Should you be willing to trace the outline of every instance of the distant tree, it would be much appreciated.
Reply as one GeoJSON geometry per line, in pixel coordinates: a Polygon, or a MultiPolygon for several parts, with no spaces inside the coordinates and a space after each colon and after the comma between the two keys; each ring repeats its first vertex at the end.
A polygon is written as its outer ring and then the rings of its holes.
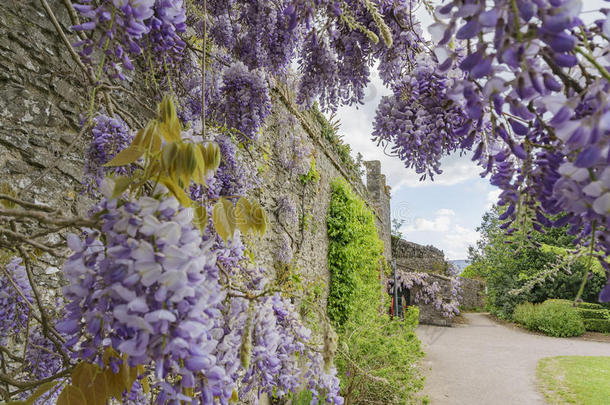
{"type": "Polygon", "coordinates": [[[470,246],[468,254],[471,264],[462,272],[463,277],[484,279],[488,288],[487,306],[490,311],[502,317],[510,317],[516,305],[522,302],[541,302],[549,298],[574,299],[577,295],[586,271],[590,273],[587,283],[581,297],[584,301],[595,301],[605,282],[604,270],[596,262],[590,263],[586,257],[581,257],[568,249],[573,247],[573,237],[567,233],[567,227],[544,229],[544,233],[534,233],[528,237],[520,234],[507,235],[501,227],[503,222],[498,219],[502,212],[496,207],[485,213],[481,224],[477,229],[481,235],[475,246],[470,246]]]}

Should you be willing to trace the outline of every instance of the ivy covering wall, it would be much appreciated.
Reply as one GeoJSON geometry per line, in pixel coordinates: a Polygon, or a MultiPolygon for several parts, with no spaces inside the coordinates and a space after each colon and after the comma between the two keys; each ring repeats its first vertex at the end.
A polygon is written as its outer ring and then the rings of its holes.
{"type": "Polygon", "coordinates": [[[346,404],[382,403],[387,404],[406,404],[415,401],[416,392],[421,389],[423,380],[414,366],[422,356],[420,343],[414,332],[418,318],[418,310],[414,307],[408,311],[404,320],[392,319],[387,315],[388,297],[378,277],[383,266],[383,245],[378,236],[373,214],[355,194],[344,180],[335,180],[331,186],[331,202],[327,220],[328,228],[330,281],[328,303],[328,314],[338,333],[338,342],[335,362],[341,382],[341,392],[346,404]]]}

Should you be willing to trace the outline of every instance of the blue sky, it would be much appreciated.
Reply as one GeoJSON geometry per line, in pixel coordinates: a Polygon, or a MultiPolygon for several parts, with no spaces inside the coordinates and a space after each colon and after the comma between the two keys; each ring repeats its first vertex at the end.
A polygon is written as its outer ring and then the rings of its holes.
{"type": "MultiPolygon", "coordinates": [[[[499,190],[489,184],[488,180],[479,177],[480,169],[465,156],[451,156],[444,159],[442,167],[444,174],[435,177],[435,181],[418,182],[419,176],[411,169],[406,169],[398,159],[386,156],[370,139],[376,108],[382,95],[391,93],[382,84],[379,78],[374,75],[367,89],[364,105],[340,108],[337,115],[341,122],[340,134],[344,135],[344,140],[351,145],[354,153],[360,152],[366,160],[380,160],[385,174],[392,189],[392,217],[406,221],[401,230],[406,239],[420,244],[431,244],[443,250],[448,259],[466,259],[468,246],[474,244],[479,236],[475,229],[480,224],[482,216],[498,198],[499,190]]],[[[586,11],[598,9],[609,3],[599,0],[585,0],[583,4],[583,19],[589,22],[602,16],[598,13],[590,13],[586,11]]],[[[420,10],[419,15],[425,28],[433,21],[420,10]]]]}

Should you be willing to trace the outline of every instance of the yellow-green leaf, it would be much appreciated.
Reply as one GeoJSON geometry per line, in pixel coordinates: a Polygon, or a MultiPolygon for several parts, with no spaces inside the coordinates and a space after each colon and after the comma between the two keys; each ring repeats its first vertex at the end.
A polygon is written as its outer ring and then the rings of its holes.
{"type": "Polygon", "coordinates": [[[63,389],[58,398],[56,405],[87,405],[86,399],[80,389],[72,385],[68,385],[63,389]]]}
{"type": "Polygon", "coordinates": [[[161,177],[160,182],[168,188],[168,189],[184,207],[190,207],[193,201],[188,197],[183,188],[182,188],[173,180],[167,177],[161,177]]]}
{"type": "Polygon", "coordinates": [[[82,392],[83,387],[87,387],[93,380],[96,373],[96,366],[90,363],[82,361],[76,365],[71,374],[72,380],[72,385],[79,388],[82,392]]]}
{"type": "Polygon", "coordinates": [[[166,141],[179,141],[181,138],[181,133],[182,127],[176,113],[174,103],[169,95],[165,95],[159,107],[159,117],[160,121],[159,127],[162,134],[166,141]]]}
{"type": "MultiPolygon", "coordinates": [[[[13,190],[10,184],[6,183],[2,183],[0,186],[0,193],[8,195],[16,198],[16,194],[13,190]]],[[[15,208],[16,204],[10,201],[6,200],[1,200],[1,204],[7,208],[15,208]]]]}
{"type": "Polygon", "coordinates": [[[221,238],[226,241],[233,237],[236,227],[235,213],[233,204],[225,198],[221,198],[214,206],[212,216],[215,229],[221,238]]]}
{"type": "Polygon", "coordinates": [[[109,162],[104,165],[105,167],[122,166],[127,165],[137,161],[145,153],[145,149],[140,146],[131,145],[120,152],[109,162]]]}
{"type": "Polygon", "coordinates": [[[238,201],[236,207],[236,218],[237,226],[244,235],[250,230],[251,226],[251,214],[252,207],[250,203],[247,199],[242,197],[238,201]]]}
{"type": "Polygon", "coordinates": [[[206,208],[203,206],[198,206],[194,208],[194,217],[193,222],[197,228],[203,231],[207,226],[208,224],[208,214],[206,208]]]}
{"type": "Polygon", "coordinates": [[[239,399],[239,397],[238,393],[236,389],[233,389],[232,394],[230,400],[230,402],[237,403],[239,399]]]}
{"type": "Polygon", "coordinates": [[[162,164],[165,170],[170,172],[178,155],[179,150],[177,142],[169,142],[163,147],[161,157],[162,164]]]}
{"type": "Polygon", "coordinates": [[[132,181],[132,178],[127,176],[120,176],[116,178],[115,177],[114,182],[115,183],[111,199],[112,198],[113,199],[119,196],[128,188],[132,181]]]}
{"type": "Polygon", "coordinates": [[[205,185],[206,180],[206,176],[207,170],[205,160],[205,151],[200,144],[193,147],[193,151],[194,155],[197,165],[195,172],[193,174],[193,179],[196,183],[201,185],[205,185]]]}
{"type": "Polygon", "coordinates": [[[265,210],[257,203],[253,203],[252,214],[253,221],[252,226],[257,229],[261,237],[265,233],[267,225],[268,219],[267,221],[267,216],[265,210]]]}
{"type": "Polygon", "coordinates": [[[220,148],[216,143],[210,142],[205,147],[205,152],[204,156],[207,170],[212,171],[216,171],[220,165],[221,155],[220,148]]]}
{"type": "Polygon", "coordinates": [[[31,405],[45,394],[58,385],[61,382],[56,380],[57,381],[51,381],[41,384],[26,400],[10,401],[4,404],[7,405],[31,405]]]}
{"type": "Polygon", "coordinates": [[[85,362],[80,362],[75,368],[72,373],[72,385],[80,389],[87,401],[87,405],[105,405],[110,395],[106,375],[96,365],[85,362]]]}

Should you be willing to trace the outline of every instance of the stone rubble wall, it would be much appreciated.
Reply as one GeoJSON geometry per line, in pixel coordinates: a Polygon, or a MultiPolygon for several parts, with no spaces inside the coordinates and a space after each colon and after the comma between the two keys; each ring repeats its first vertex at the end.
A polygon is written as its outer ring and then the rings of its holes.
{"type": "Polygon", "coordinates": [[[448,265],[444,257],[444,253],[433,246],[425,246],[394,237],[391,237],[392,255],[396,262],[399,270],[410,272],[419,272],[432,273],[447,274],[448,265]]]}
{"type": "MultiPolygon", "coordinates": [[[[91,88],[88,77],[75,62],[39,0],[8,0],[0,2],[0,184],[8,182],[15,191],[31,186],[20,197],[57,207],[66,214],[84,215],[92,202],[83,191],[81,184],[85,153],[91,138],[89,133],[78,137],[81,119],[88,109],[91,88]],[[44,172],[44,177],[32,184],[44,172]]],[[[273,91],[274,109],[257,146],[242,154],[259,173],[261,184],[253,193],[267,211],[271,221],[270,228],[261,241],[254,238],[247,243],[256,254],[256,265],[264,267],[273,273],[278,269],[276,255],[283,235],[289,237],[294,256],[294,265],[308,282],[328,284],[329,274],[327,262],[328,244],[326,217],[330,201],[330,184],[335,178],[344,177],[375,212],[388,260],[391,252],[390,241],[389,193],[378,162],[373,162],[367,177],[369,186],[363,184],[358,173],[344,166],[328,140],[322,138],[320,125],[310,114],[299,112],[285,88],[273,91]],[[289,175],[277,161],[277,141],[280,136],[272,124],[284,115],[294,115],[300,123],[297,128],[312,151],[320,177],[317,183],[305,184],[296,176],[289,175]],[[278,200],[286,196],[296,203],[299,222],[290,224],[280,218],[277,210],[278,200]]],[[[119,84],[128,90],[129,94],[117,91],[112,94],[122,109],[131,114],[122,116],[132,129],[138,129],[151,117],[155,108],[154,94],[145,87],[145,77],[134,77],[119,84]]],[[[79,39],[69,28],[72,24],[68,10],[62,0],[47,0],[69,42],[74,43],[79,39]]],[[[43,257],[42,267],[37,270],[41,286],[52,299],[61,284],[60,272],[50,276],[44,274],[45,265],[62,266],[48,257],[43,257]]],[[[325,295],[319,303],[325,306],[325,295]]]]}
{"type": "Polygon", "coordinates": [[[484,301],[485,293],[485,283],[482,281],[474,279],[460,277],[462,291],[461,295],[462,297],[461,306],[463,310],[483,309],[485,305],[484,301]]]}

